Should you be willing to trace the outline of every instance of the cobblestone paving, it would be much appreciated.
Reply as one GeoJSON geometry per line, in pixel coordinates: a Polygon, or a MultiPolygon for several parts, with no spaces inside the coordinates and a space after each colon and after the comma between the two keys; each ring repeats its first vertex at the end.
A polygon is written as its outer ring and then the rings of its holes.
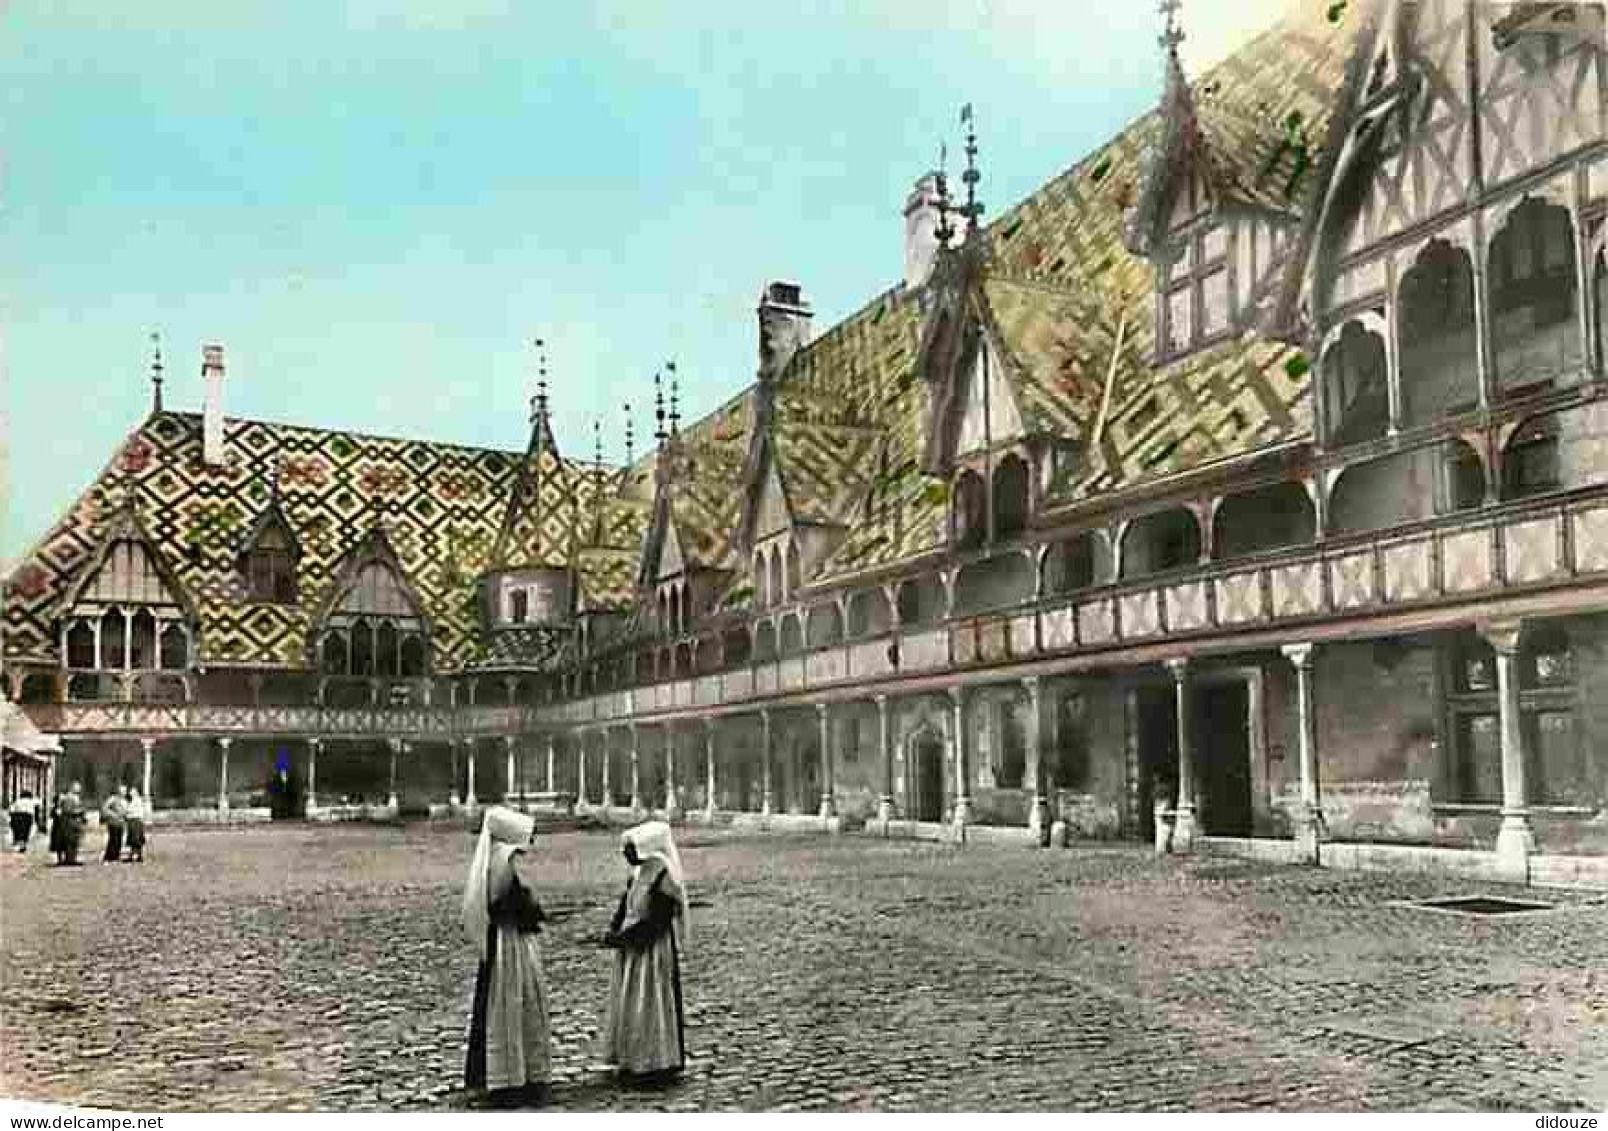
{"type": "MultiPolygon", "coordinates": [[[[564,1109],[1561,1110],[1608,1107],[1608,901],[1588,893],[1551,893],[1559,908],[1539,915],[1478,919],[1401,905],[1406,901],[1498,890],[1489,884],[1281,869],[1218,859],[1159,860],[1137,848],[1039,851],[822,838],[751,838],[687,829],[681,843],[696,901],[685,971],[691,1063],[682,1082],[660,1091],[625,1091],[591,1067],[610,954],[595,947],[624,874],[611,835],[561,832],[540,840],[538,895],[559,919],[545,935],[558,1072],[549,1106],[564,1109]]],[[[0,1091],[15,1096],[135,1110],[456,1108],[467,1102],[459,1089],[474,954],[458,930],[457,908],[471,840],[459,829],[283,826],[230,832],[157,830],[148,864],[52,869],[39,851],[0,861],[3,997],[0,1019],[0,1091]]]]}

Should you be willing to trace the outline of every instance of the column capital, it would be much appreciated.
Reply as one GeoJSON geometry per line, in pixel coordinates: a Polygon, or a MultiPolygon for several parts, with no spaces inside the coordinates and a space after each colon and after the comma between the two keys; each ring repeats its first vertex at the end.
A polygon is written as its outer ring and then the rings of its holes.
{"type": "Polygon", "coordinates": [[[707,736],[712,738],[715,732],[716,726],[719,720],[714,717],[706,717],[703,721],[707,736]]]}
{"type": "Polygon", "coordinates": [[[516,736],[512,735],[503,735],[503,740],[505,747],[511,750],[514,746],[516,742],[516,736]]]}
{"type": "Polygon", "coordinates": [[[1519,619],[1480,622],[1477,627],[1477,631],[1492,647],[1499,654],[1511,657],[1518,653],[1521,639],[1526,625],[1524,621],[1519,619]]]}
{"type": "Polygon", "coordinates": [[[820,702],[815,705],[818,716],[824,720],[827,716],[829,708],[829,704],[825,702],[820,702]]]}
{"type": "Polygon", "coordinates": [[[152,737],[141,737],[139,741],[143,751],[149,753],[154,747],[156,739],[152,737]]]}
{"type": "Polygon", "coordinates": [[[233,742],[233,738],[228,736],[220,736],[215,739],[220,746],[225,752],[229,749],[233,742]]]}
{"type": "Polygon", "coordinates": [[[1172,657],[1163,661],[1164,665],[1171,674],[1175,682],[1183,682],[1187,676],[1190,662],[1187,657],[1172,657]]]}
{"type": "Polygon", "coordinates": [[[1308,642],[1288,644],[1281,646],[1281,652],[1298,670],[1310,670],[1312,666],[1314,648],[1314,644],[1308,642]]]}
{"type": "Polygon", "coordinates": [[[890,698],[886,693],[879,693],[872,697],[878,708],[879,712],[885,712],[890,698]]]}
{"type": "Polygon", "coordinates": [[[323,744],[324,739],[317,737],[310,737],[306,740],[309,746],[314,750],[320,749],[323,744]]]}
{"type": "Polygon", "coordinates": [[[965,685],[961,684],[955,684],[945,690],[955,706],[959,707],[963,705],[966,697],[967,689],[965,685]]]}
{"type": "Polygon", "coordinates": [[[1037,700],[1041,693],[1043,680],[1041,676],[1027,676],[1022,678],[1020,682],[1024,688],[1033,699],[1037,700]]]}

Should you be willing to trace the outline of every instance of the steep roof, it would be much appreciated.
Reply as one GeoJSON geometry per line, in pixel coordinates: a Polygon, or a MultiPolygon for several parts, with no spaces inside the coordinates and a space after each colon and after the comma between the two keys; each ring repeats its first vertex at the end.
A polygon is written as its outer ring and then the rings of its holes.
{"type": "Polygon", "coordinates": [[[343,564],[376,526],[382,524],[401,568],[430,619],[435,666],[442,669],[464,665],[475,653],[479,616],[475,600],[477,578],[486,567],[515,479],[520,456],[507,452],[238,419],[226,423],[227,465],[216,469],[203,464],[200,417],[167,411],[151,415],[130,435],[114,461],[10,574],[5,597],[7,659],[54,661],[56,643],[52,625],[60,598],[97,546],[108,521],[126,495],[163,565],[193,603],[199,621],[201,662],[304,665],[312,619],[327,600],[343,564]],[[241,538],[271,501],[270,481],[277,468],[280,486],[279,507],[300,541],[297,605],[252,602],[236,558],[241,538]]]}

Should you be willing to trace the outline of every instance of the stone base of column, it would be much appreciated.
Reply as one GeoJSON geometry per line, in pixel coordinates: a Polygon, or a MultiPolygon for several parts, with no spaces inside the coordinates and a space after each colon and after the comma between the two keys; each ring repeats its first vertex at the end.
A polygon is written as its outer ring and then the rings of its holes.
{"type": "Polygon", "coordinates": [[[472,813],[478,809],[479,805],[477,798],[472,792],[464,798],[463,803],[465,809],[472,813]]]}
{"type": "Polygon", "coordinates": [[[818,815],[824,820],[828,820],[836,816],[835,800],[832,795],[823,795],[821,799],[818,815]]]}
{"type": "Polygon", "coordinates": [[[1047,800],[1043,795],[1035,795],[1031,804],[1028,823],[1028,829],[1033,838],[1041,845],[1046,843],[1049,827],[1049,820],[1047,800]]]}
{"type": "Polygon", "coordinates": [[[973,819],[973,811],[970,797],[961,797],[956,800],[952,817],[952,823],[958,826],[963,826],[971,823],[973,819]]]}
{"type": "Polygon", "coordinates": [[[1504,880],[1527,884],[1529,880],[1529,859],[1535,852],[1535,842],[1526,811],[1510,811],[1504,812],[1495,847],[1499,872],[1504,880]]]}
{"type": "Polygon", "coordinates": [[[1178,853],[1186,853],[1191,851],[1198,831],[1194,806],[1179,806],[1175,813],[1172,832],[1171,851],[1178,853]]]}
{"type": "Polygon", "coordinates": [[[1069,826],[1064,821],[1058,820],[1050,824],[1048,836],[1048,846],[1054,848],[1065,848],[1070,845],[1071,835],[1069,826]]]}
{"type": "Polygon", "coordinates": [[[879,799],[876,820],[880,823],[887,824],[895,819],[895,808],[892,796],[884,795],[879,799]]]}
{"type": "Polygon", "coordinates": [[[605,811],[615,808],[615,801],[611,792],[605,792],[601,802],[601,808],[605,811]]]}
{"type": "Polygon", "coordinates": [[[1294,838],[1295,858],[1298,863],[1313,865],[1320,863],[1320,849],[1323,829],[1321,813],[1314,809],[1297,818],[1294,829],[1294,838]]]}
{"type": "Polygon", "coordinates": [[[640,796],[635,796],[631,798],[630,805],[631,812],[635,815],[640,815],[645,812],[642,800],[640,796]]]}
{"type": "Polygon", "coordinates": [[[677,821],[683,817],[683,811],[676,793],[672,792],[667,795],[665,802],[665,817],[667,821],[677,821]]]}
{"type": "Polygon", "coordinates": [[[457,811],[463,808],[462,802],[458,794],[454,791],[453,793],[449,794],[448,805],[450,811],[457,811]]]}
{"type": "Polygon", "coordinates": [[[773,816],[775,812],[774,800],[773,796],[766,794],[762,802],[761,815],[765,817],[773,816]]]}
{"type": "Polygon", "coordinates": [[[1158,807],[1153,811],[1154,841],[1154,849],[1157,854],[1166,854],[1171,851],[1173,830],[1174,814],[1172,810],[1164,807],[1158,807]]]}
{"type": "Polygon", "coordinates": [[[718,810],[716,806],[711,802],[705,806],[702,812],[706,824],[713,826],[716,822],[718,810]]]}
{"type": "Polygon", "coordinates": [[[387,796],[386,807],[393,814],[397,813],[399,809],[399,800],[397,795],[393,793],[387,796]]]}
{"type": "Polygon", "coordinates": [[[219,813],[227,814],[230,809],[230,804],[227,797],[220,797],[217,802],[216,808],[219,813]]]}

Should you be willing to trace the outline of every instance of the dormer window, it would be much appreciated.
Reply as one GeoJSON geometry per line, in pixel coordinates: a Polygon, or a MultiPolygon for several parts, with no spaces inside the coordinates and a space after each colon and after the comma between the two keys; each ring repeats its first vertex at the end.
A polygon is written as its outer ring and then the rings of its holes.
{"type": "Polygon", "coordinates": [[[275,503],[262,517],[246,545],[239,562],[250,601],[280,604],[293,604],[297,602],[296,565],[299,549],[293,533],[275,503]]]}
{"type": "Polygon", "coordinates": [[[1232,329],[1232,311],[1228,269],[1228,230],[1223,224],[1207,223],[1181,235],[1164,272],[1160,302],[1161,334],[1157,337],[1161,360],[1167,360],[1187,353],[1226,335],[1232,329]]]}
{"type": "Polygon", "coordinates": [[[529,598],[527,592],[522,589],[515,589],[510,596],[510,621],[517,624],[525,623],[528,619],[529,611],[529,598]]]}

